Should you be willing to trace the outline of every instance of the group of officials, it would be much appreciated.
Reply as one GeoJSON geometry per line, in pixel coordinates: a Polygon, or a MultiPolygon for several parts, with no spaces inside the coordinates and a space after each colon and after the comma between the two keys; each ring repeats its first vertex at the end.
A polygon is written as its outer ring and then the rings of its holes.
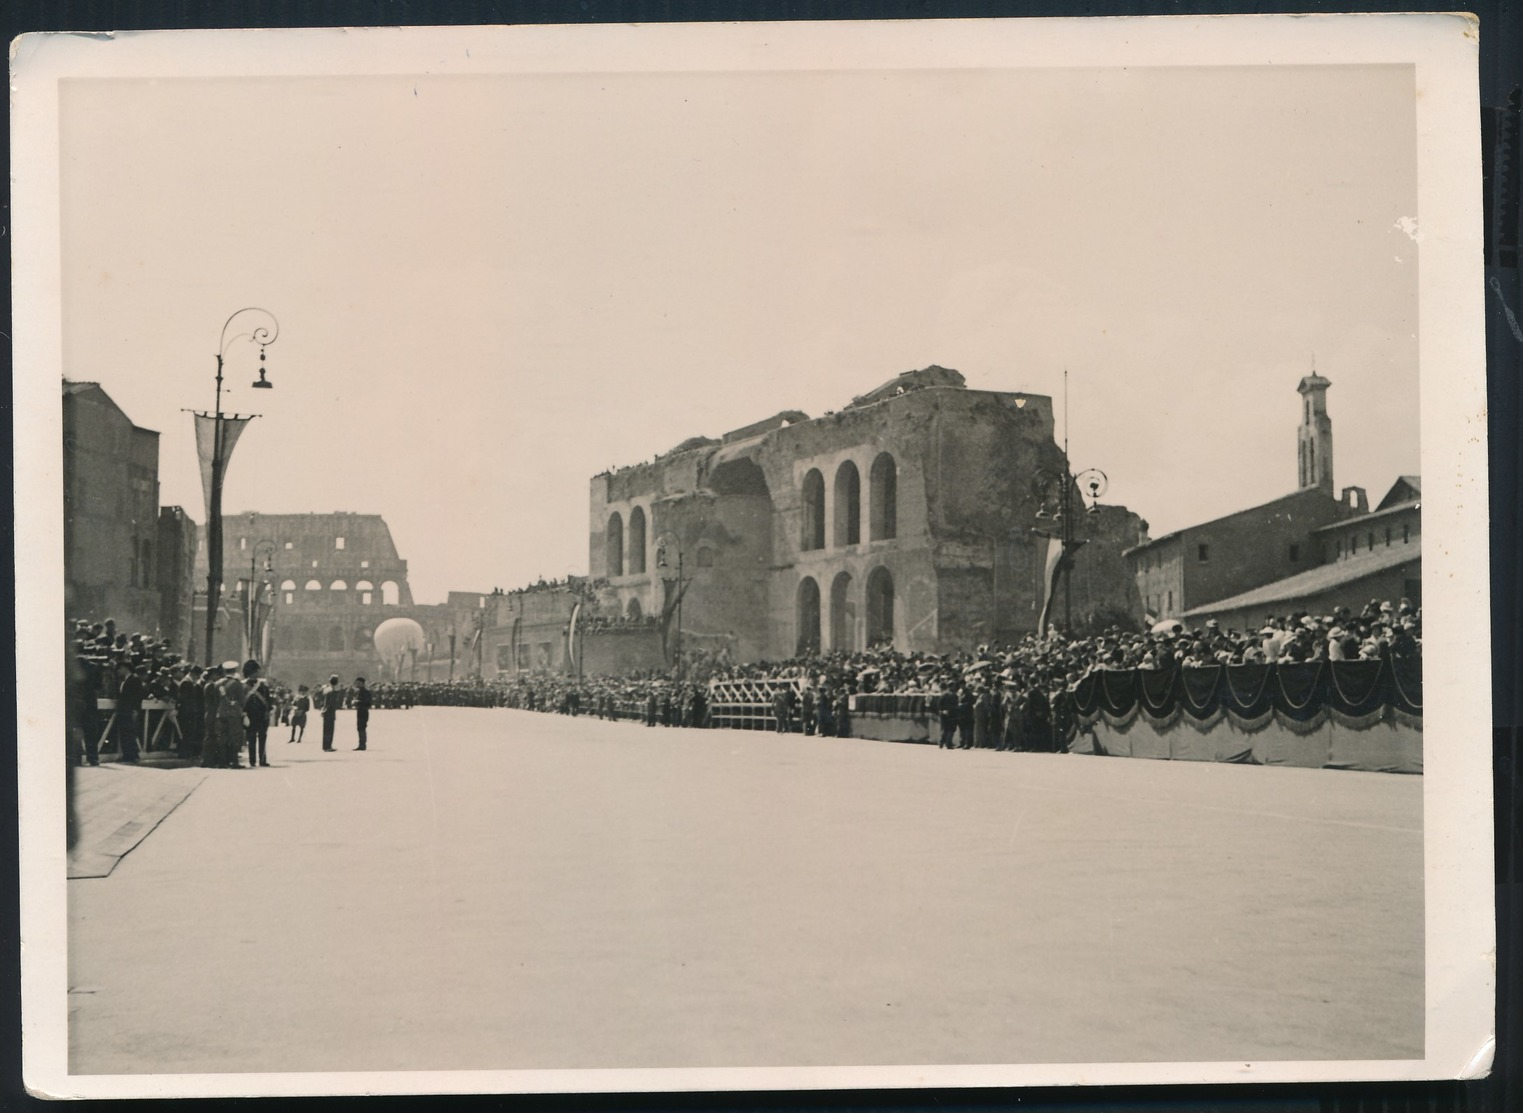
{"type": "Polygon", "coordinates": [[[344,687],[336,674],[309,696],[304,685],[290,708],[280,708],[268,682],[259,676],[260,664],[250,659],[240,667],[235,660],[203,670],[193,666],[179,684],[175,694],[175,714],[187,750],[200,752],[200,765],[207,768],[245,768],[268,767],[267,738],[271,723],[288,719],[292,729],[290,744],[302,741],[309,707],[322,715],[322,750],[333,752],[338,714],[347,705],[355,711],[358,744],[355,749],[365,751],[371,698],[364,677],[357,678],[352,689],[344,687]],[[246,747],[248,765],[240,760],[246,747]]]}

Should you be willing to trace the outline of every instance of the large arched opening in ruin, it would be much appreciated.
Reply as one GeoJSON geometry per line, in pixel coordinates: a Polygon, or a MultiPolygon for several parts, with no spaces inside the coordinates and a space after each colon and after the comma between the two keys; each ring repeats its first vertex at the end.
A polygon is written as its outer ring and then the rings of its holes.
{"type": "Polygon", "coordinates": [[[821,549],[825,547],[825,488],[822,473],[817,469],[810,469],[804,478],[801,491],[802,515],[800,546],[802,550],[809,551],[821,549]]]}
{"type": "Polygon", "coordinates": [[[858,544],[861,539],[861,480],[859,471],[854,462],[849,460],[842,463],[837,469],[834,481],[834,516],[833,543],[837,548],[858,544]]]}
{"type": "Polygon", "coordinates": [[[872,465],[870,476],[869,538],[874,541],[895,538],[897,529],[897,466],[892,456],[885,452],[879,454],[872,465]]]}
{"type": "Polygon", "coordinates": [[[855,609],[850,597],[852,578],[850,573],[844,571],[837,574],[832,583],[830,598],[831,649],[837,651],[848,651],[854,648],[855,609]]]}
{"type": "Polygon", "coordinates": [[[799,583],[796,595],[796,640],[795,655],[806,656],[818,653],[821,646],[821,598],[819,586],[813,577],[806,576],[799,583]]]}
{"type": "Polygon", "coordinates": [[[606,561],[607,575],[614,577],[624,575],[624,538],[623,521],[621,515],[616,511],[610,515],[606,530],[606,561]]]}
{"type": "Polygon", "coordinates": [[[646,516],[643,507],[635,506],[630,513],[628,528],[628,569],[631,574],[639,575],[646,573],[646,516]]]}
{"type": "Polygon", "coordinates": [[[869,574],[867,582],[867,643],[869,647],[884,643],[892,644],[894,637],[894,616],[895,600],[893,579],[887,568],[879,566],[869,574]]]}

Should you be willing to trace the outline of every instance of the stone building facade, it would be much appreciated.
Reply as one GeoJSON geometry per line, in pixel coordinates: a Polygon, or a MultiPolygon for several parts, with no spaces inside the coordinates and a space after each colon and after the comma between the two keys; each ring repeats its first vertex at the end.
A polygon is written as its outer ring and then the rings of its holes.
{"type": "Polygon", "coordinates": [[[69,617],[96,620],[115,618],[118,629],[168,638],[181,650],[189,644],[189,608],[193,585],[189,554],[196,544],[197,526],[180,507],[159,507],[159,433],[137,426],[97,383],[66,381],[62,383],[63,429],[63,493],[66,601],[69,617]]]}
{"type": "MultiPolygon", "coordinates": [[[[243,593],[251,579],[255,584],[255,598],[268,625],[268,638],[260,637],[252,655],[263,657],[270,674],[295,682],[312,683],[336,673],[348,680],[357,675],[377,675],[380,666],[373,642],[374,629],[387,618],[429,612],[415,607],[407,578],[407,562],[398,555],[388,526],[380,515],[351,513],[266,514],[250,512],[224,515],[224,603],[215,654],[224,660],[248,652],[241,625],[247,613],[243,593]]],[[[197,551],[198,608],[204,607],[207,560],[204,542],[197,551]]]]}
{"type": "Polygon", "coordinates": [[[1326,406],[1327,379],[1315,373],[1301,380],[1302,420],[1297,431],[1298,490],[1267,503],[1143,542],[1126,551],[1146,616],[1157,619],[1222,620],[1259,625],[1271,610],[1316,608],[1351,591],[1354,582],[1380,573],[1379,583],[1364,583],[1358,591],[1395,591],[1396,597],[1420,590],[1420,510],[1418,477],[1402,477],[1372,513],[1365,490],[1351,486],[1334,496],[1331,419],[1326,406]],[[1360,552],[1361,543],[1371,559],[1333,570],[1328,567],[1360,552]],[[1385,554],[1373,553],[1378,542],[1385,554]]]}
{"type": "Polygon", "coordinates": [[[1371,600],[1394,603],[1403,598],[1419,608],[1422,604],[1420,483],[1417,476],[1403,476],[1396,483],[1374,511],[1354,514],[1312,531],[1312,546],[1320,560],[1314,567],[1187,611],[1184,618],[1193,625],[1212,619],[1236,629],[1253,629],[1270,617],[1302,612],[1325,616],[1344,606],[1358,614],[1371,600]]]}
{"type": "MultiPolygon", "coordinates": [[[[1032,532],[1039,503],[1031,489],[1038,469],[1063,470],[1063,455],[1053,438],[1052,400],[1042,395],[967,390],[959,372],[932,366],[901,376],[817,419],[792,410],[716,438],[694,437],[655,461],[594,476],[590,485],[589,566],[593,579],[605,579],[625,615],[657,615],[669,624],[680,598],[684,647],[727,650],[735,660],[777,659],[812,651],[855,650],[887,642],[904,651],[939,652],[1016,639],[1036,629],[1043,595],[1043,552],[1032,532]]],[[[1136,612],[1136,587],[1116,555],[1143,535],[1140,519],[1120,507],[1087,521],[1096,545],[1078,561],[1113,559],[1115,575],[1092,577],[1089,588],[1094,603],[1136,612]]]]}

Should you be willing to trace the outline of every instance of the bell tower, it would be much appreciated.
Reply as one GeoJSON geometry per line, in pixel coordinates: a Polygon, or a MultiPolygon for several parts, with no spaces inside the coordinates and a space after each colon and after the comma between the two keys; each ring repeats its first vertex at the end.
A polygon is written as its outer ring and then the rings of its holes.
{"type": "Polygon", "coordinates": [[[1330,496],[1334,495],[1333,463],[1333,448],[1331,422],[1326,410],[1326,391],[1333,384],[1314,370],[1301,380],[1298,389],[1303,399],[1303,419],[1298,431],[1299,489],[1317,488],[1330,496]]]}

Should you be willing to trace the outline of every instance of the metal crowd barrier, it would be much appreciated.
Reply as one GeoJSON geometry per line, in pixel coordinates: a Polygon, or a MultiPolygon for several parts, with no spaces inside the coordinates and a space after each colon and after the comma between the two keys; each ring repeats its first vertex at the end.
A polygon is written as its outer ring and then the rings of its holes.
{"type": "MultiPolygon", "coordinates": [[[[157,749],[157,742],[166,724],[173,729],[175,740],[184,738],[177,719],[175,704],[166,701],[156,700],[144,700],[141,706],[143,715],[140,744],[141,749],[145,751],[157,749]],[[154,725],[153,712],[159,712],[158,722],[154,725]]],[[[97,744],[97,750],[117,747],[111,736],[117,717],[117,703],[115,699],[97,698],[96,703],[97,710],[110,712],[97,744]]]]}

